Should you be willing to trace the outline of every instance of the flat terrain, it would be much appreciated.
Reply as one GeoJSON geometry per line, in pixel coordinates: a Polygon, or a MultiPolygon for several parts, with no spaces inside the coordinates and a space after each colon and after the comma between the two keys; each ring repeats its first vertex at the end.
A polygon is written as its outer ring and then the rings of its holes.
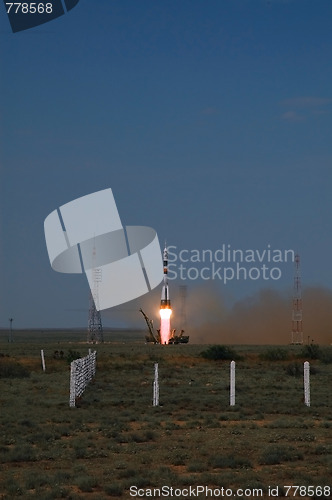
{"type": "MultiPolygon", "coordinates": [[[[199,354],[207,349],[206,345],[182,345],[164,346],[144,344],[139,333],[119,333],[115,341],[93,346],[85,344],[83,332],[29,332],[15,332],[14,342],[9,344],[4,334],[0,343],[0,367],[8,366],[0,378],[0,499],[82,499],[132,498],[129,489],[131,485],[145,490],[164,486],[185,489],[199,485],[234,490],[233,498],[241,498],[235,491],[240,488],[251,490],[263,491],[263,498],[268,498],[269,487],[278,488],[278,496],[286,495],[285,486],[332,486],[332,364],[311,359],[311,407],[305,406],[303,395],[303,346],[235,346],[234,350],[241,358],[236,361],[236,405],[229,407],[229,360],[219,361],[205,359],[199,354]],[[71,350],[85,357],[90,348],[97,350],[97,367],[96,376],[74,408],[69,408],[69,365],[66,359],[71,350]],[[152,388],[155,362],[159,363],[160,406],[152,407],[152,388]],[[42,371],[40,349],[45,351],[46,373],[42,371]],[[54,351],[63,351],[63,359],[54,359],[54,351]],[[281,348],[284,359],[278,359],[281,348]]],[[[300,498],[328,498],[328,492],[318,488],[300,498]]],[[[208,498],[204,493],[197,498],[208,498]]],[[[287,496],[293,496],[294,489],[287,496]]]]}

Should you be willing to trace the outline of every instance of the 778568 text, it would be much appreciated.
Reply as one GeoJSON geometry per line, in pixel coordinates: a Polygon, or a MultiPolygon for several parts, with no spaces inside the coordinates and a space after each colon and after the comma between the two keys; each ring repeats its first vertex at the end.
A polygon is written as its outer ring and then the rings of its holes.
{"type": "Polygon", "coordinates": [[[41,14],[45,13],[49,14],[53,12],[53,7],[52,3],[34,2],[29,3],[23,2],[18,2],[10,3],[6,3],[7,13],[12,13],[19,14],[17,13],[30,14],[41,14]]]}
{"type": "Polygon", "coordinates": [[[319,497],[323,496],[326,497],[330,497],[331,493],[331,486],[294,486],[296,485],[288,486],[285,485],[284,488],[285,492],[284,493],[287,498],[291,496],[296,497],[296,496],[301,497],[319,497]]]}

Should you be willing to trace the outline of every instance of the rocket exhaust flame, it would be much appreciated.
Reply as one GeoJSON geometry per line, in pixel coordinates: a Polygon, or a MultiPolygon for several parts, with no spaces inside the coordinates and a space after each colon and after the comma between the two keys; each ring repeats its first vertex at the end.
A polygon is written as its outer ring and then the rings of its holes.
{"type": "Polygon", "coordinates": [[[162,290],[161,296],[160,313],[161,320],[160,333],[161,344],[168,344],[171,335],[170,322],[170,317],[172,312],[171,307],[168,284],[168,254],[166,244],[163,253],[164,280],[162,290]]]}
{"type": "Polygon", "coordinates": [[[180,335],[175,335],[176,330],[171,328],[171,319],[172,311],[168,283],[168,254],[166,244],[163,253],[163,261],[164,275],[161,295],[160,310],[160,329],[157,329],[155,334],[152,322],[140,308],[140,311],[144,317],[148,327],[149,333],[146,337],[146,341],[164,345],[181,343],[182,344],[188,343],[190,336],[184,335],[184,331],[182,328],[180,335]]]}
{"type": "Polygon", "coordinates": [[[161,322],[160,327],[160,340],[161,344],[168,344],[169,342],[170,335],[171,331],[170,326],[170,318],[172,311],[171,309],[160,309],[161,322]]]}
{"type": "Polygon", "coordinates": [[[170,309],[160,309],[160,316],[162,320],[165,319],[165,320],[167,319],[169,320],[172,313],[172,310],[170,309]]]}

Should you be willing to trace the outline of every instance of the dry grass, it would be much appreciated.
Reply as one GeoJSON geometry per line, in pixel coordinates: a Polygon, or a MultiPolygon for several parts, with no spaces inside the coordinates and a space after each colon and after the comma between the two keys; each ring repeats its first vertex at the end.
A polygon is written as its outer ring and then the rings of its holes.
{"type": "Polygon", "coordinates": [[[4,500],[15,498],[39,498],[43,500],[61,498],[82,499],[130,498],[129,487],[133,485],[143,488],[167,485],[179,488],[203,484],[211,487],[244,488],[262,487],[266,493],[268,486],[299,485],[330,485],[332,474],[332,397],[331,391],[332,365],[312,360],[316,373],[311,378],[311,408],[303,404],[302,378],[289,375],[286,367],[292,362],[303,363],[297,357],[301,348],[286,346],[287,359],[278,361],[264,360],[264,347],[235,347],[243,359],[237,362],[235,407],[229,407],[229,361],[212,361],[203,359],[200,354],[207,346],[156,346],[137,343],[110,343],[97,346],[97,376],[75,408],[69,408],[69,368],[65,359],[53,360],[54,350],[76,350],[85,355],[89,346],[83,343],[68,343],[61,339],[60,343],[43,345],[46,358],[46,373],[42,373],[39,343],[1,344],[0,350],[29,370],[29,378],[0,379],[0,450],[1,476],[0,497],[4,500]],[[153,362],[159,362],[160,407],[152,407],[153,362]]]}

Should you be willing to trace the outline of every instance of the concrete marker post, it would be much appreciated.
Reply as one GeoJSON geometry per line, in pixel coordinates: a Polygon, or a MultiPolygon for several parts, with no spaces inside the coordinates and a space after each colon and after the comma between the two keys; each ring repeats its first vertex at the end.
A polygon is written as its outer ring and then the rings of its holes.
{"type": "Polygon", "coordinates": [[[234,406],[235,404],[235,361],[231,361],[230,368],[230,406],[234,406]]]}

